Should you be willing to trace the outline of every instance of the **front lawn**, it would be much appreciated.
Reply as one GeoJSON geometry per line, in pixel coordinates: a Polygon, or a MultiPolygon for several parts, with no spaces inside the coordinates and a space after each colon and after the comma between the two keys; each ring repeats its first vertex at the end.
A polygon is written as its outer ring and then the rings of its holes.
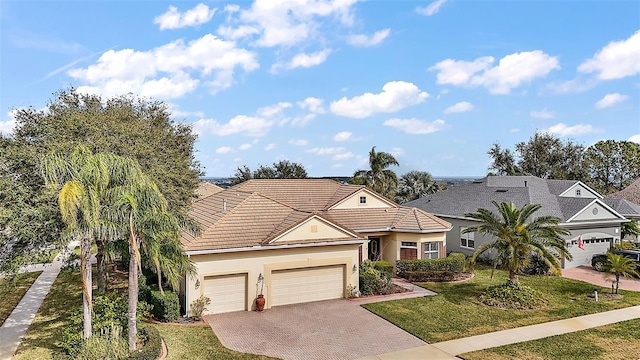
{"type": "Polygon", "coordinates": [[[462,359],[471,360],[493,359],[497,360],[518,359],[542,359],[559,360],[588,359],[617,360],[636,359],[640,353],[640,320],[636,319],[568,334],[559,335],[537,340],[483,350],[459,355],[462,359]]]}
{"type": "MultiPolygon", "coordinates": [[[[185,326],[166,324],[153,324],[159,331],[169,349],[167,359],[228,359],[246,360],[263,359],[275,359],[270,357],[236,352],[224,347],[217,338],[209,325],[199,325],[185,326]]],[[[249,332],[246,336],[250,336],[249,332]]]]}
{"type": "Polygon", "coordinates": [[[14,279],[0,277],[0,302],[0,325],[2,325],[20,301],[31,286],[40,275],[42,271],[18,274],[14,279]]]}
{"type": "MultiPolygon", "coordinates": [[[[520,276],[521,282],[544,294],[549,303],[543,310],[502,310],[481,304],[477,298],[487,287],[505,282],[508,276],[506,272],[496,271],[490,279],[491,269],[475,270],[475,277],[468,281],[457,283],[423,283],[418,285],[438,293],[437,296],[383,302],[363,305],[363,307],[422,339],[430,343],[460,338],[523,326],[568,318],[625,307],[640,305],[640,292],[619,291],[624,295],[623,299],[609,299],[601,296],[599,303],[588,297],[596,286],[584,282],[552,276],[520,276]]],[[[610,289],[598,287],[601,294],[610,291],[610,289]]]]}

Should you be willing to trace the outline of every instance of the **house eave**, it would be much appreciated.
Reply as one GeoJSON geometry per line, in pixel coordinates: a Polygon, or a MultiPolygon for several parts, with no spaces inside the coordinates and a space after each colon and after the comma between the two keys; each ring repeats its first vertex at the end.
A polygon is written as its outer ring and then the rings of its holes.
{"type": "Polygon", "coordinates": [[[452,226],[448,228],[433,229],[421,230],[412,229],[390,228],[389,227],[385,228],[361,229],[355,230],[359,233],[363,234],[370,233],[389,232],[412,233],[424,233],[422,234],[431,233],[448,232],[454,227],[452,226]]]}
{"type": "Polygon", "coordinates": [[[596,226],[601,225],[612,225],[624,223],[632,221],[628,219],[612,219],[610,220],[603,220],[583,222],[562,222],[557,225],[568,228],[579,228],[596,226]]]}
{"type": "Polygon", "coordinates": [[[356,239],[358,240],[335,241],[331,241],[295,244],[277,245],[259,246],[236,248],[201,250],[194,250],[185,252],[188,256],[227,253],[239,252],[258,251],[266,250],[287,249],[302,248],[323,246],[344,245],[363,244],[368,242],[370,240],[364,239],[356,239]]]}

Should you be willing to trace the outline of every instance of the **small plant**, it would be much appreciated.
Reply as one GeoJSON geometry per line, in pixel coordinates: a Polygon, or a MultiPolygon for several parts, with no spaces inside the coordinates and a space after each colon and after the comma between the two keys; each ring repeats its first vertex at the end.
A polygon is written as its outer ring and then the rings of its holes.
{"type": "Polygon", "coordinates": [[[100,336],[92,336],[91,338],[84,340],[81,347],[74,357],[77,360],[91,360],[95,359],[116,360],[127,359],[129,354],[127,340],[121,337],[112,338],[108,338],[100,336]]]}
{"type": "Polygon", "coordinates": [[[391,276],[376,269],[373,261],[365,260],[360,266],[359,275],[359,285],[361,293],[366,296],[371,295],[385,295],[391,293],[392,287],[392,283],[391,276]]]}
{"type": "Polygon", "coordinates": [[[487,305],[505,309],[537,309],[543,307],[547,302],[544,298],[533,289],[512,280],[508,280],[506,283],[492,286],[488,288],[486,292],[479,297],[479,301],[487,305]]]}
{"type": "Polygon", "coordinates": [[[348,298],[356,298],[360,297],[361,293],[356,288],[356,287],[350,284],[349,284],[345,292],[345,297],[348,298]]]}
{"type": "Polygon", "coordinates": [[[535,253],[531,253],[529,256],[523,269],[523,273],[527,275],[544,275],[548,274],[551,270],[549,266],[545,261],[539,254],[535,253]]]}
{"type": "Polygon", "coordinates": [[[636,269],[636,263],[631,259],[617,254],[611,253],[607,253],[607,261],[604,265],[604,271],[608,274],[614,275],[615,279],[612,283],[612,294],[614,289],[613,286],[615,282],[615,294],[618,294],[619,285],[619,281],[621,276],[625,277],[640,276],[636,269]]]}
{"type": "Polygon", "coordinates": [[[199,321],[202,319],[202,315],[207,308],[207,307],[211,302],[210,298],[207,297],[203,295],[191,303],[191,308],[193,315],[194,316],[192,316],[194,320],[199,321]]]}
{"type": "Polygon", "coordinates": [[[128,356],[127,360],[153,360],[157,359],[160,355],[162,351],[162,340],[160,335],[158,331],[155,327],[148,325],[149,326],[142,327],[139,331],[138,337],[143,344],[142,348],[134,351],[128,356]]]}
{"type": "Polygon", "coordinates": [[[178,295],[172,291],[166,291],[162,292],[158,291],[151,291],[151,304],[153,305],[152,314],[158,320],[164,322],[172,322],[177,320],[180,315],[180,304],[178,295]]]}

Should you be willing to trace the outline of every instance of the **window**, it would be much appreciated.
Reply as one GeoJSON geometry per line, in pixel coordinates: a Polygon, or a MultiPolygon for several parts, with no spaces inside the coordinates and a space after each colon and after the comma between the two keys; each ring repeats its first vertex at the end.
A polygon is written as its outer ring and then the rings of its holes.
{"type": "Polygon", "coordinates": [[[401,242],[401,246],[404,247],[417,247],[417,242],[401,242]]]}
{"type": "Polygon", "coordinates": [[[460,246],[464,248],[474,249],[475,247],[475,233],[470,233],[462,234],[462,231],[466,228],[461,228],[460,242],[460,246]]]}
{"type": "Polygon", "coordinates": [[[439,252],[438,243],[434,242],[431,242],[427,243],[423,243],[424,249],[424,254],[423,259],[435,259],[439,258],[439,252]]]}
{"type": "Polygon", "coordinates": [[[576,189],[575,192],[576,196],[581,196],[581,191],[580,189],[576,189]]]}
{"type": "Polygon", "coordinates": [[[366,204],[366,196],[360,196],[359,199],[359,203],[362,204],[366,204]]]}

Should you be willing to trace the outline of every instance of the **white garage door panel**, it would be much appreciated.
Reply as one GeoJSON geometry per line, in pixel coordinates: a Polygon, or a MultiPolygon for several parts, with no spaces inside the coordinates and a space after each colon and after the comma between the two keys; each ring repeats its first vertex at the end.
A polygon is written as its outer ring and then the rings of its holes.
{"type": "Polygon", "coordinates": [[[339,266],[319,267],[275,271],[272,273],[271,300],[273,306],[324,300],[344,298],[344,264],[339,266]]]}
{"type": "Polygon", "coordinates": [[[573,244],[569,250],[573,257],[573,261],[565,261],[565,268],[571,268],[579,266],[591,266],[591,260],[594,255],[599,254],[603,254],[607,252],[610,247],[609,239],[603,239],[593,240],[589,239],[584,241],[584,250],[578,248],[577,244],[573,244]]]}
{"type": "Polygon", "coordinates": [[[203,294],[211,299],[211,303],[208,307],[207,313],[212,314],[246,310],[246,274],[237,274],[221,276],[205,277],[203,294]]]}

